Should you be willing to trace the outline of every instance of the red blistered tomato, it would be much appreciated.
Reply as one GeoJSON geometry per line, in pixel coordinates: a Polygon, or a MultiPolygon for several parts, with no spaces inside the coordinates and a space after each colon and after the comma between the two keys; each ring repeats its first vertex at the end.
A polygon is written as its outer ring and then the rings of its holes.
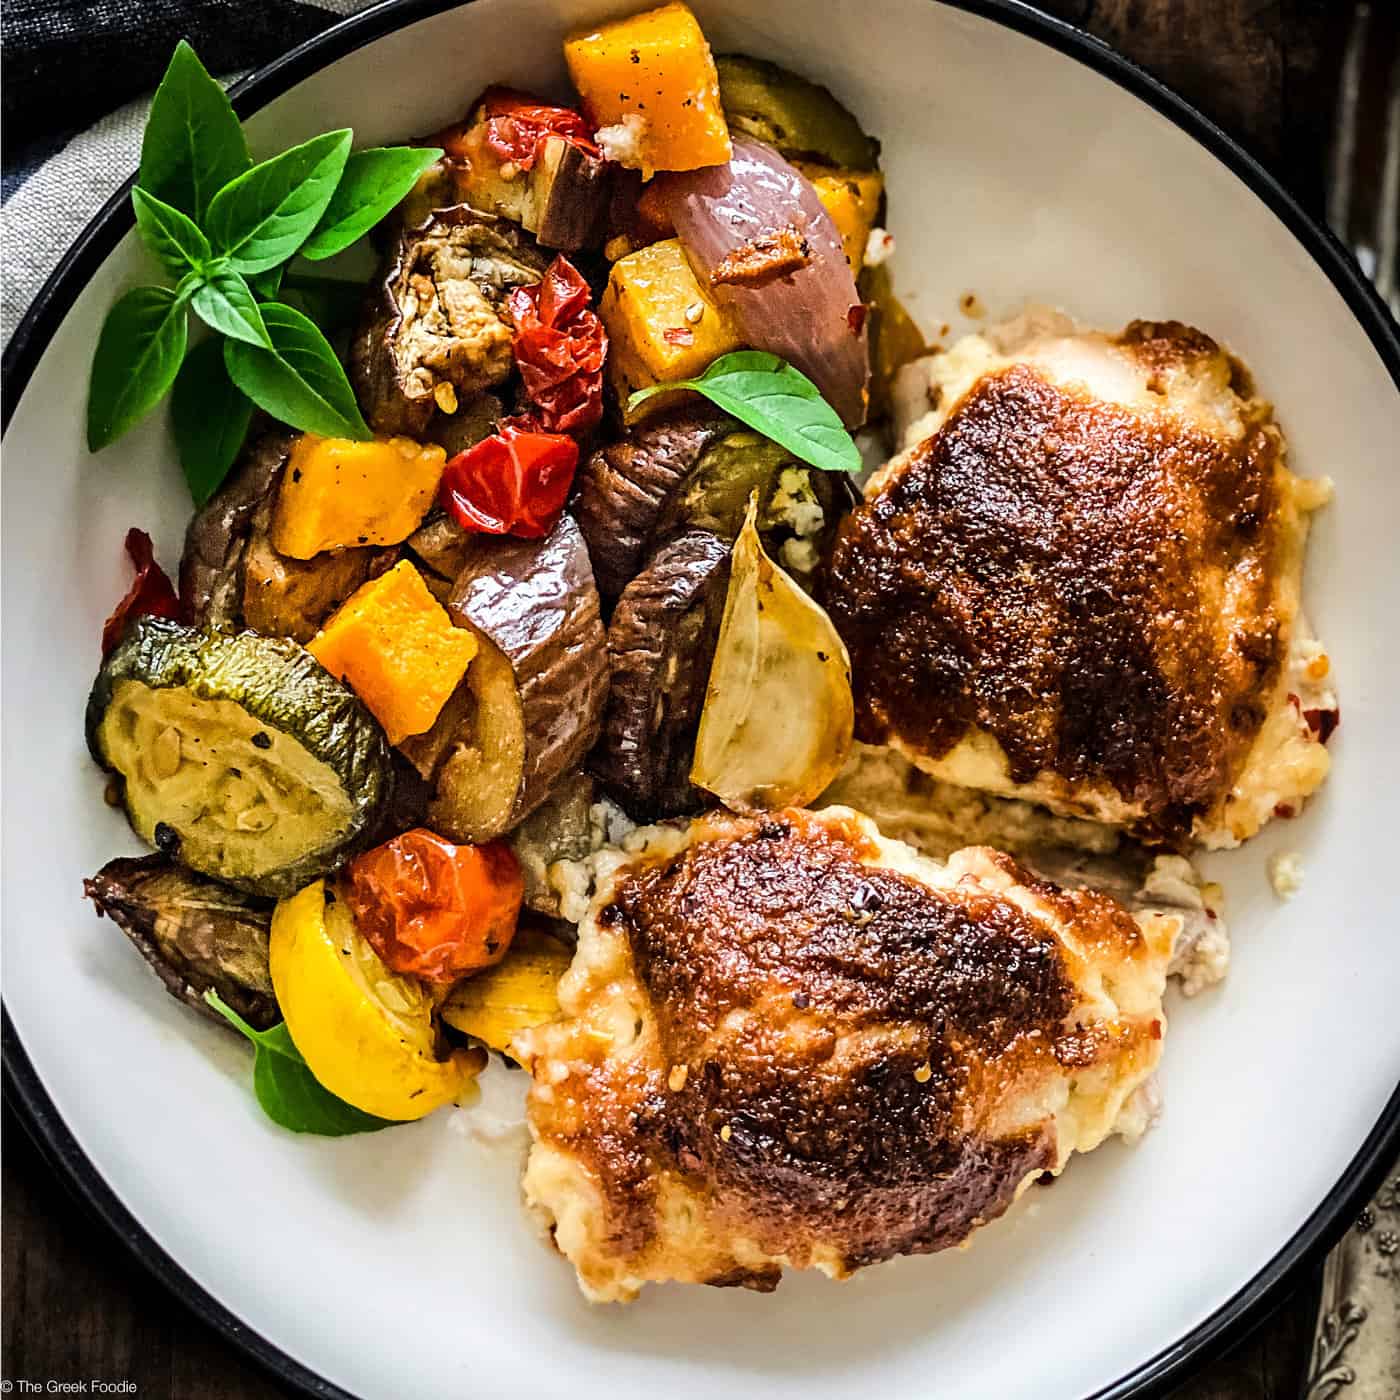
{"type": "Polygon", "coordinates": [[[569,436],[541,431],[529,416],[503,420],[497,433],[451,459],[444,468],[439,495],[440,504],[465,530],[538,539],[548,535],[558,521],[578,464],[578,444],[569,436]]]}
{"type": "Polygon", "coordinates": [[[472,846],[455,844],[422,827],[409,831],[355,859],[348,868],[344,893],[357,929],[392,971],[435,983],[449,983],[501,960],[511,944],[522,903],[523,884],[519,863],[503,841],[472,846]]]}
{"type": "Polygon", "coordinates": [[[542,426],[550,432],[583,432],[596,426],[602,415],[604,370],[608,341],[602,322],[591,307],[589,285],[565,257],[556,256],[540,283],[515,289],[507,300],[514,325],[513,352],[527,395],[542,426]]]}
{"type": "Polygon", "coordinates": [[[530,95],[505,87],[492,87],[482,97],[482,108],[486,118],[486,143],[502,161],[511,161],[522,170],[529,171],[533,166],[544,142],[550,134],[560,136],[595,158],[600,154],[585,119],[576,110],[540,103],[530,95]]]}
{"type": "Polygon", "coordinates": [[[179,620],[183,618],[184,610],[168,577],[154,559],[152,543],[148,533],[133,527],[126,535],[125,548],[136,572],[131,586],[104,624],[101,649],[105,657],[120,641],[129,623],[139,616],[150,615],[179,620]]]}

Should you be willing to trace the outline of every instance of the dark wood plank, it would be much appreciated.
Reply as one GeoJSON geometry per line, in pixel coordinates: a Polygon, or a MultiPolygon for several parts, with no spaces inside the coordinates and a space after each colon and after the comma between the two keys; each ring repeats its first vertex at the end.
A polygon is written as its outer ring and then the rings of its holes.
{"type": "Polygon", "coordinates": [[[61,1185],[6,1104],[0,1135],[0,1237],[0,1294],[3,1329],[0,1335],[0,1373],[6,1381],[135,1381],[140,1400],[291,1400],[290,1396],[179,1303],[136,1262],[93,1214],[61,1185]]]}
{"type": "Polygon", "coordinates": [[[1039,0],[1039,7],[1085,29],[1114,46],[1186,98],[1283,179],[1297,197],[1314,211],[1322,210],[1335,81],[1350,5],[1346,0],[1039,0]]]}

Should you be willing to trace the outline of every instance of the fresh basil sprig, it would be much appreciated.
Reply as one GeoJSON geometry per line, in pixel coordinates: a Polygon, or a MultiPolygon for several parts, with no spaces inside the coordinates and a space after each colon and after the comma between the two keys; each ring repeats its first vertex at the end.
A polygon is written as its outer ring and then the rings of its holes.
{"type": "Polygon", "coordinates": [[[255,1096],[269,1118],[290,1131],[325,1136],[339,1136],[380,1130],[397,1124],[361,1111],[330,1092],[315,1079],[282,1022],[263,1032],[254,1029],[212,990],[205,992],[205,1001],[255,1046],[253,1081],[255,1096]]]}
{"type": "Polygon", "coordinates": [[[187,354],[175,380],[171,398],[171,419],[180,460],[195,504],[201,508],[221,485],[237,458],[247,432],[253,409],[252,401],[232,383],[225,366],[223,343],[218,337],[207,338],[187,354]]]}
{"type": "Polygon", "coordinates": [[[779,444],[800,460],[825,471],[857,472],[863,469],[859,451],[835,410],[828,404],[812,381],[783,359],[768,352],[736,351],[715,359],[699,378],[661,383],[637,391],[629,397],[626,408],[629,418],[638,406],[656,394],[682,389],[696,391],[755,431],[779,444]]]}
{"type": "Polygon", "coordinates": [[[442,151],[436,148],[374,148],[353,153],[350,129],[324,133],[255,165],[227,95],[183,40],[177,47],[153,101],[143,140],[140,174],[132,198],[139,236],[176,287],[143,286],[125,294],[108,312],[93,359],[86,432],[91,452],[108,446],[142,418],[175,386],[172,414],[182,464],[195,501],[201,505],[223,481],[236,456],[255,405],[296,429],[361,440],[370,438],[345,372],[321,328],[299,310],[277,302],[286,264],[297,255],[316,261],[343,251],[390,213],[442,151]],[[220,338],[187,354],[189,310],[220,338]]]}
{"type": "Polygon", "coordinates": [[[243,340],[226,339],[223,356],[229,377],[246,396],[280,420],[321,435],[368,439],[373,435],[363,421],[353,392],[337,360],[320,354],[326,340],[314,323],[300,312],[284,304],[269,302],[261,307],[263,322],[270,339],[266,349],[243,340]]]}

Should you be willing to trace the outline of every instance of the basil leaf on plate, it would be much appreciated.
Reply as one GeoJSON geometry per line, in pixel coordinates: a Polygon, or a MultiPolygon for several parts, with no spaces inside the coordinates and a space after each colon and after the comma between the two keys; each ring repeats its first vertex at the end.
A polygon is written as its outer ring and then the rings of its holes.
{"type": "Polygon", "coordinates": [[[655,394],[680,389],[696,391],[752,429],[771,439],[808,464],[827,471],[857,472],[863,467],[859,451],[835,410],[825,400],[811,380],[781,358],[768,352],[738,351],[717,358],[699,378],[661,383],[634,392],[627,401],[627,414],[655,394]]]}
{"type": "Polygon", "coordinates": [[[328,337],[349,329],[357,322],[365,297],[365,289],[362,283],[322,276],[288,273],[282,289],[283,302],[305,313],[328,337]]]}
{"type": "Polygon", "coordinates": [[[246,171],[220,190],[209,206],[205,227],[216,252],[229,258],[232,268],[247,274],[261,273],[289,259],[314,230],[333,195],[346,163],[353,135],[349,128],[318,136],[246,171]]]}
{"type": "Polygon", "coordinates": [[[256,1031],[212,990],[205,993],[206,1002],[255,1045],[253,1081],[256,1098],[269,1119],[294,1132],[333,1137],[375,1131],[397,1125],[392,1121],[367,1114],[328,1091],[314,1077],[297,1050],[283,1022],[265,1031],[256,1031]]]}
{"type": "Polygon", "coordinates": [[[444,154],[440,148],[372,148],[352,153],[347,160],[342,177],[311,238],[299,249],[302,256],[310,260],[320,260],[345,250],[394,209],[410,191],[423,171],[444,154]]]}
{"type": "Polygon", "coordinates": [[[270,300],[276,297],[282,285],[286,264],[280,264],[261,273],[249,276],[247,280],[255,295],[265,300],[270,300]]]}
{"type": "Polygon", "coordinates": [[[201,280],[191,296],[191,308],[214,330],[230,338],[271,349],[272,342],[252,290],[241,274],[230,268],[201,280]]]}
{"type": "Polygon", "coordinates": [[[144,132],[138,181],[138,187],[201,223],[215,193],[252,165],[242,128],[221,85],[207,73],[191,46],[182,40],[177,46],[153,100],[144,132]]]}
{"type": "Polygon", "coordinates": [[[212,251],[208,240],[193,220],[176,208],[137,187],[132,190],[132,202],[137,228],[144,244],[171,276],[178,278],[190,271],[203,268],[210,260],[212,251]]]}
{"type": "Polygon", "coordinates": [[[279,420],[297,428],[327,436],[369,441],[372,435],[363,420],[346,374],[322,332],[307,317],[289,306],[276,302],[263,304],[262,315],[274,348],[262,349],[240,341],[224,341],[225,364],[231,379],[253,402],[279,420]]]}
{"type": "Polygon", "coordinates": [[[253,408],[251,401],[230,381],[225,365],[222,341],[212,336],[196,346],[187,355],[173,386],[171,401],[172,424],[183,471],[196,507],[202,507],[220,486],[233,465],[245,440],[253,408]]]}
{"type": "Polygon", "coordinates": [[[186,292],[162,287],[139,287],[127,293],[112,306],[102,326],[92,363],[87,410],[87,440],[89,451],[96,452],[117,439],[153,408],[172,386],[187,347],[186,292]]]}

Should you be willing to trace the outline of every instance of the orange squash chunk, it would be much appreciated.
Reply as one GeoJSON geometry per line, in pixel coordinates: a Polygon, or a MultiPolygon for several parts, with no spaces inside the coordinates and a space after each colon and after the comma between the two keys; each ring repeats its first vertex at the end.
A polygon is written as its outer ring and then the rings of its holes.
{"type": "Polygon", "coordinates": [[[429,729],[462,678],[479,645],[471,631],[454,626],[440,603],[432,596],[415,566],[404,560],[389,571],[359,588],[333,615],[307,648],[329,672],[348,683],[385,729],[391,745],[429,729]]]}
{"type": "Polygon", "coordinates": [[[445,449],[436,445],[421,445],[406,437],[382,438],[367,442],[321,437],[307,432],[295,441],[280,485],[271,533],[274,547],[286,556],[304,561],[323,551],[365,545],[390,545],[399,543],[414,531],[433,503],[446,460],[445,449]]]}
{"type": "Polygon", "coordinates": [[[883,190],[883,177],[879,172],[827,168],[800,161],[794,163],[813,185],[818,196],[835,224],[842,241],[844,253],[853,273],[859,276],[863,266],[867,242],[875,223],[883,190]]]}
{"type": "Polygon", "coordinates": [[[732,157],[732,147],[720,99],[718,77],[711,52],[693,12],[683,3],[672,3],[635,16],[575,34],[564,42],[565,57],[588,119],[599,131],[598,140],[606,155],[649,176],[655,171],[684,171],[725,163],[732,157]]]}
{"type": "Polygon", "coordinates": [[[620,396],[654,383],[697,376],[716,358],[740,347],[742,339],[727,315],[695,277],[678,239],[670,239],[644,247],[615,261],[598,310],[609,335],[609,369],[620,396]]]}

